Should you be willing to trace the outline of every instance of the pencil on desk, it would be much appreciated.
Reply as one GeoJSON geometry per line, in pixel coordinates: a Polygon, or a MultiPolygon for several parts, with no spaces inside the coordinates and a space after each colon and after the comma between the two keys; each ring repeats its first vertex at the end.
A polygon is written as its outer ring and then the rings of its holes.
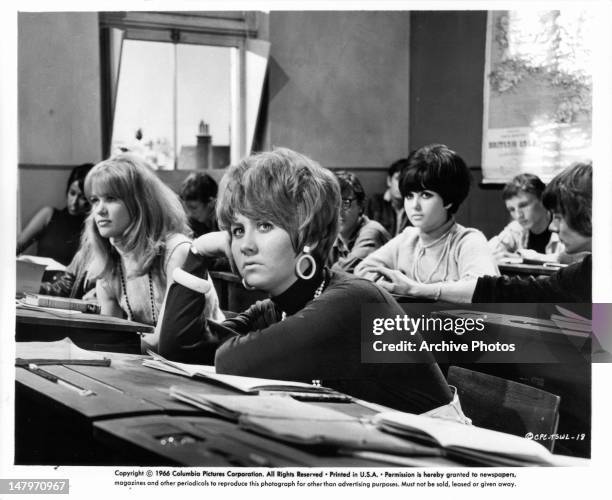
{"type": "Polygon", "coordinates": [[[70,389],[78,393],[79,395],[84,396],[94,395],[95,394],[92,390],[86,389],[63,379],[47,371],[42,369],[35,364],[31,362],[28,366],[28,370],[52,382],[62,386],[70,389]]]}

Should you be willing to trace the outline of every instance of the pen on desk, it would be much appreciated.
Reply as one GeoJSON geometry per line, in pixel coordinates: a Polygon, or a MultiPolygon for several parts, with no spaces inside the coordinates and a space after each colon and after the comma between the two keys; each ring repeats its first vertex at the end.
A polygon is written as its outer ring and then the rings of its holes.
{"type": "Polygon", "coordinates": [[[76,392],[82,396],[87,396],[92,395],[95,393],[88,389],[83,388],[77,385],[63,379],[47,371],[42,369],[35,364],[31,362],[28,366],[28,370],[52,382],[62,386],[70,389],[76,392]]]}

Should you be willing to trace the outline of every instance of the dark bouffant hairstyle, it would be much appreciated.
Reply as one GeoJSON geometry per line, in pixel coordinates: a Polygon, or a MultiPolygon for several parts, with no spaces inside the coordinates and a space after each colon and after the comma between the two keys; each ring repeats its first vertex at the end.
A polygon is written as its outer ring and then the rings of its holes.
{"type": "Polygon", "coordinates": [[[402,171],[399,182],[400,191],[404,199],[408,193],[429,190],[436,192],[442,197],[445,205],[450,204],[448,211],[451,214],[455,213],[468,194],[471,182],[471,174],[464,160],[455,152],[444,145],[438,144],[432,144],[420,148],[408,157],[408,164],[402,171]]]}

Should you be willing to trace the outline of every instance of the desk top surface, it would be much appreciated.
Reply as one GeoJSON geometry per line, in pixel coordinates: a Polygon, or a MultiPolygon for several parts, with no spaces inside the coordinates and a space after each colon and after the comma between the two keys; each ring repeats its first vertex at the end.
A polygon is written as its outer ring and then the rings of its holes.
{"type": "Polygon", "coordinates": [[[49,311],[36,310],[23,308],[16,308],[16,318],[17,324],[40,325],[69,328],[86,329],[94,329],[99,331],[120,332],[145,332],[147,333],[155,331],[153,326],[105,315],[95,314],[89,314],[77,312],[49,311]]]}
{"type": "MultiPolygon", "coordinates": [[[[73,410],[90,419],[107,418],[112,415],[128,416],[132,414],[155,413],[206,413],[171,397],[168,391],[171,386],[177,386],[184,389],[214,394],[238,394],[231,389],[217,385],[211,382],[178,375],[143,366],[142,362],[147,356],[113,353],[96,353],[97,356],[103,355],[111,360],[111,366],[68,365],[44,365],[43,368],[54,375],[96,393],[91,396],[80,396],[74,391],[45,379],[21,367],[16,368],[16,379],[18,383],[39,394],[41,399],[48,399],[73,410]]],[[[335,403],[320,403],[329,408],[338,409],[347,414],[355,416],[371,416],[375,411],[359,404],[335,403]]],[[[44,351],[37,355],[28,350],[28,355],[38,358],[45,358],[44,351]]],[[[17,356],[20,357],[21,344],[17,342],[17,356]]]]}
{"type": "MultiPolygon", "coordinates": [[[[210,383],[141,366],[145,356],[111,353],[104,353],[111,361],[111,366],[65,365],[40,365],[43,369],[67,382],[89,390],[95,394],[84,396],[71,389],[47,379],[22,367],[16,367],[16,379],[20,394],[27,394],[40,410],[52,409],[58,411],[82,430],[84,424],[96,438],[122,449],[127,447],[167,463],[186,465],[265,466],[309,466],[313,465],[348,466],[373,466],[386,464],[376,459],[345,457],[337,454],[319,455],[318,450],[300,451],[290,444],[282,444],[239,428],[237,424],[172,398],[167,390],[172,386],[209,394],[237,394],[232,390],[210,383]],[[166,446],[163,436],[189,436],[192,446],[166,446]]],[[[340,411],[347,415],[363,418],[373,415],[376,411],[357,402],[351,403],[309,403],[340,411]]],[[[40,353],[25,349],[17,343],[17,354],[44,358],[43,345],[40,353]]],[[[438,457],[427,457],[437,465],[454,465],[451,461],[438,457]]],[[[428,465],[414,462],[406,465],[428,465]]]]}
{"type": "Polygon", "coordinates": [[[516,274],[539,275],[552,275],[560,269],[559,267],[552,267],[536,264],[513,263],[498,264],[499,269],[502,274],[516,274]]]}
{"type": "MultiPolygon", "coordinates": [[[[237,394],[231,390],[211,383],[141,366],[144,356],[113,353],[102,353],[112,361],[110,366],[98,366],[67,364],[61,365],[41,364],[44,370],[68,383],[94,392],[90,395],[80,395],[77,391],[43,377],[23,367],[16,367],[17,395],[34,402],[36,410],[47,414],[60,411],[80,432],[87,432],[98,441],[121,451],[130,450],[147,460],[179,465],[276,466],[450,466],[463,464],[448,456],[420,452],[406,455],[350,450],[341,453],[342,448],[333,452],[328,449],[315,446],[298,446],[284,440],[279,441],[242,428],[238,423],[221,418],[210,411],[200,409],[172,398],[168,390],[171,385],[207,394],[237,394]]],[[[326,402],[309,403],[356,417],[362,422],[383,409],[356,400],[350,403],[326,402]]],[[[45,359],[45,346],[26,349],[25,345],[17,343],[17,355],[45,359]]]]}

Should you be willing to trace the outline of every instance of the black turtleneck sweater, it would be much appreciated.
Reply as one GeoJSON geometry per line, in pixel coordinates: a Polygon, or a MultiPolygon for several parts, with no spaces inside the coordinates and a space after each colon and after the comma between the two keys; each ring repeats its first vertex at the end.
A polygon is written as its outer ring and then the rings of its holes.
{"type": "MultiPolygon", "coordinates": [[[[391,296],[372,282],[343,273],[324,269],[307,281],[299,279],[281,295],[256,303],[244,312],[216,326],[201,317],[205,299],[202,295],[175,283],[169,290],[160,336],[159,353],[177,361],[211,363],[213,355],[217,373],[308,382],[318,379],[323,385],[364,400],[374,402],[403,411],[420,413],[448,403],[451,398],[451,392],[437,364],[412,362],[381,364],[361,363],[361,304],[379,304],[387,318],[405,313],[391,296]],[[324,280],[326,285],[320,296],[314,300],[314,293],[324,280]],[[281,321],[283,311],[287,319],[281,321]]],[[[205,275],[207,262],[201,257],[190,255],[183,268],[195,275],[205,275]]]]}

